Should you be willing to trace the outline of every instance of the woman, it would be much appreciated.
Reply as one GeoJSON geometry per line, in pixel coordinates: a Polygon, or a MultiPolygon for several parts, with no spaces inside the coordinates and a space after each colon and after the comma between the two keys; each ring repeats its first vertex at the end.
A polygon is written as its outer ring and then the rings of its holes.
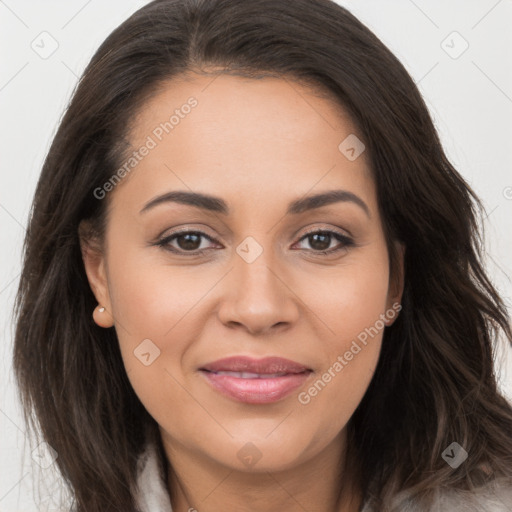
{"type": "Polygon", "coordinates": [[[497,391],[492,358],[493,341],[501,330],[512,341],[506,309],[483,269],[477,227],[478,199],[446,158],[424,102],[409,75],[387,48],[348,11],[328,0],[269,1],[157,0],[139,10],[108,37],[87,67],[49,151],[35,195],[18,298],[14,364],[26,415],[58,455],[56,462],[73,494],[76,511],[345,511],[506,510],[512,499],[512,407],[497,391]]]}

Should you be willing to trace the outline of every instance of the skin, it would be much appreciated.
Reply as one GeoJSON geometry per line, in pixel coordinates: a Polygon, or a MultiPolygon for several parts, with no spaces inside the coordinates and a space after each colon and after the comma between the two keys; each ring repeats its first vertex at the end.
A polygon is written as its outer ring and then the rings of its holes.
{"type": "Polygon", "coordinates": [[[199,103],[107,196],[110,207],[105,242],[100,250],[83,240],[83,257],[90,285],[104,312],[94,311],[94,321],[103,327],[115,326],[125,367],[135,392],[159,426],[167,458],[172,468],[168,482],[174,510],[208,512],[222,510],[257,511],[357,511],[361,501],[360,489],[346,464],[346,425],[361,400],[373,376],[380,352],[383,329],[306,405],[299,402],[298,393],[309,389],[366,328],[371,326],[402,297],[402,278],[390,279],[387,247],[377,206],[377,196],[365,152],[350,162],[337,147],[349,134],[358,134],[350,120],[332,100],[292,81],[278,78],[250,79],[224,75],[214,78],[193,73],[168,83],[148,101],[131,126],[129,139],[134,149],[139,148],[156,127],[193,95],[199,103]],[[198,369],[204,364],[232,355],[285,357],[314,369],[304,387],[274,404],[245,404],[226,397],[211,387],[198,369]],[[174,190],[201,192],[222,198],[232,211],[228,216],[177,203],[163,203],[141,214],[141,209],[156,196],[174,190]],[[284,214],[289,203],[304,196],[336,189],[348,190],[365,202],[369,214],[352,201],[338,202],[296,215],[284,214]],[[153,243],[176,229],[200,230],[215,240],[200,237],[188,251],[210,248],[204,255],[188,256],[184,237],[169,244],[184,255],[175,254],[153,243]],[[321,249],[343,246],[334,236],[322,247],[304,232],[311,229],[341,232],[356,243],[328,256],[320,254],[321,249]],[[147,338],[159,348],[161,354],[146,367],[133,352],[147,338]],[[235,249],[250,235],[264,251],[250,264],[235,249]],[[245,450],[262,457],[250,467],[237,454],[248,443],[245,450]]]}

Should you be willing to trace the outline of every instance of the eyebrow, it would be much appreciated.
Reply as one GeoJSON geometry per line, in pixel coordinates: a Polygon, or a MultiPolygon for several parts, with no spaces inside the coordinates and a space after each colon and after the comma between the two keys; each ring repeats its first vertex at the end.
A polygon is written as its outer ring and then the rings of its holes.
{"type": "MultiPolygon", "coordinates": [[[[171,202],[187,205],[225,215],[229,215],[230,211],[228,205],[223,199],[213,196],[200,193],[185,191],[173,191],[157,196],[145,204],[140,213],[144,213],[158,205],[171,202]]],[[[308,196],[293,201],[288,205],[287,214],[295,215],[335,203],[340,202],[350,202],[358,206],[371,218],[369,209],[365,202],[358,196],[351,192],[344,190],[333,190],[308,196]]]]}

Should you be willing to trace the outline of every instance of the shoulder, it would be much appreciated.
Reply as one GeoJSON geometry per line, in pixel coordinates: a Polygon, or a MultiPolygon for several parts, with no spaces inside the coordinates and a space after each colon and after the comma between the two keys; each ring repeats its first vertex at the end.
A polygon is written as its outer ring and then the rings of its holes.
{"type": "Polygon", "coordinates": [[[479,512],[484,510],[487,512],[510,512],[512,505],[512,481],[496,480],[487,485],[471,490],[462,490],[450,489],[445,492],[440,493],[439,504],[439,510],[452,510],[455,512],[479,512]]]}
{"type": "Polygon", "coordinates": [[[163,470],[161,457],[157,450],[157,446],[151,442],[147,442],[144,450],[138,460],[137,467],[137,484],[138,486],[136,498],[137,504],[141,512],[172,512],[170,498],[166,483],[163,476],[163,470]]]}
{"type": "MultiPolygon", "coordinates": [[[[443,512],[447,511],[454,512],[510,512],[512,508],[512,481],[502,479],[492,481],[486,485],[470,490],[463,490],[445,487],[433,490],[428,497],[420,498],[407,490],[402,491],[394,496],[387,510],[391,512],[443,512]]],[[[360,512],[379,512],[372,499],[364,504],[360,512]]]]}

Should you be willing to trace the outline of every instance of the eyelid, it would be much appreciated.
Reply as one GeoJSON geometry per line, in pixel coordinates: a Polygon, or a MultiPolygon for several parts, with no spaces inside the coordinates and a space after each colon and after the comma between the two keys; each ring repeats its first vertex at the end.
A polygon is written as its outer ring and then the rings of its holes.
{"type": "Polygon", "coordinates": [[[218,242],[216,236],[207,232],[208,228],[203,225],[197,228],[190,224],[186,224],[184,225],[175,227],[170,230],[165,230],[155,238],[155,243],[150,245],[157,244],[163,240],[165,240],[175,235],[180,235],[190,233],[196,233],[201,235],[213,242],[218,242]]]}
{"type": "Polygon", "coordinates": [[[330,226],[328,227],[320,227],[316,226],[312,228],[309,228],[304,232],[300,238],[301,240],[305,236],[312,233],[323,232],[333,232],[337,234],[346,238],[353,238],[351,234],[348,230],[343,230],[346,232],[344,232],[339,228],[335,228],[330,226]]]}

